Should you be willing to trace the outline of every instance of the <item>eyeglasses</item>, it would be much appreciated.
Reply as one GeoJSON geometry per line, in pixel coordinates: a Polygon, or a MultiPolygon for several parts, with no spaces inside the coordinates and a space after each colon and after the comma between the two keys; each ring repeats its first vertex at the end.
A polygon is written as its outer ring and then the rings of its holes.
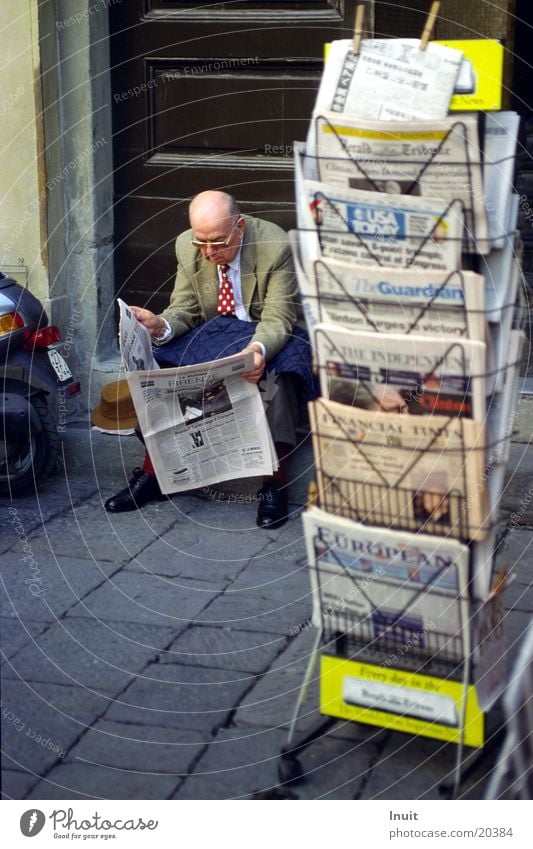
{"type": "Polygon", "coordinates": [[[195,239],[196,238],[191,239],[191,244],[196,247],[202,248],[203,247],[220,247],[224,248],[228,247],[232,237],[233,233],[241,218],[239,217],[234,223],[227,238],[224,240],[206,240],[206,241],[195,239]]]}

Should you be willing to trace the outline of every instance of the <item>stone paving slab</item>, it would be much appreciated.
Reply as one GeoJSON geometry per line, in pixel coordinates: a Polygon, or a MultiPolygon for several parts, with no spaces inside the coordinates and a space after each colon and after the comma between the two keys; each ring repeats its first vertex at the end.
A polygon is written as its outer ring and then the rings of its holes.
{"type": "Polygon", "coordinates": [[[97,561],[72,557],[59,557],[39,555],[33,550],[33,560],[26,563],[10,563],[7,555],[0,556],[0,569],[2,573],[2,594],[1,599],[2,613],[4,617],[34,621],[54,621],[74,606],[89,593],[97,587],[102,585],[107,586],[107,581],[118,569],[117,564],[109,561],[97,561]]]}
{"type": "Polygon", "coordinates": [[[21,621],[20,619],[4,617],[0,619],[0,639],[2,658],[9,659],[24,646],[31,642],[50,626],[44,621],[21,621]]]}
{"type": "Polygon", "coordinates": [[[158,576],[119,572],[108,582],[91,593],[69,611],[68,617],[83,617],[112,620],[170,627],[178,630],[185,627],[197,618],[199,614],[216,594],[216,590],[179,579],[165,579],[158,576]]]}
{"type": "Polygon", "coordinates": [[[18,800],[26,798],[31,789],[39,782],[39,776],[23,771],[4,769],[2,772],[2,791],[1,798],[8,799],[18,800]]]}
{"type": "Polygon", "coordinates": [[[174,635],[174,629],[142,625],[122,625],[121,633],[117,633],[112,623],[93,620],[68,618],[58,623],[11,659],[10,664],[4,671],[5,678],[19,677],[24,680],[48,682],[67,685],[74,685],[106,692],[119,692],[140,675],[144,667],[158,656],[160,650],[170,643],[174,635]]]}
{"type": "Polygon", "coordinates": [[[252,559],[260,555],[269,541],[259,534],[244,534],[236,539],[233,531],[218,531],[213,540],[208,539],[205,531],[185,518],[179,525],[163,534],[160,538],[149,545],[127,565],[127,570],[149,573],[172,577],[198,578],[218,582],[222,588],[226,586],[228,581],[234,579],[252,559]]]}
{"type": "Polygon", "coordinates": [[[449,744],[444,746],[441,741],[434,741],[429,739],[396,732],[386,732],[379,748],[379,755],[373,767],[369,772],[357,798],[369,800],[374,799],[444,799],[438,787],[455,767],[456,747],[449,744]]]}
{"type": "Polygon", "coordinates": [[[229,628],[215,628],[199,626],[193,626],[180,635],[164,653],[160,655],[160,662],[164,664],[171,663],[182,665],[202,666],[227,670],[247,672],[257,675],[265,671],[287,643],[284,638],[265,633],[234,630],[229,628]]]}
{"type": "Polygon", "coordinates": [[[215,598],[213,602],[198,615],[197,622],[207,625],[229,627],[240,630],[262,631],[287,636],[296,623],[300,623],[309,617],[310,609],[309,601],[305,591],[299,596],[293,599],[277,598],[253,591],[228,592],[215,598]]]}
{"type": "Polygon", "coordinates": [[[24,769],[41,774],[62,758],[75,741],[107,708],[110,700],[109,696],[101,696],[78,687],[66,687],[53,684],[27,683],[17,680],[4,679],[2,686],[2,764],[9,769],[24,769]]]}
{"type": "Polygon", "coordinates": [[[248,673],[200,667],[182,666],[171,664],[153,664],[144,670],[143,677],[138,679],[108,707],[105,718],[110,720],[171,728],[201,731],[208,737],[219,727],[227,722],[235,706],[252,685],[255,677],[248,673]]]}
{"type": "Polygon", "coordinates": [[[24,798],[35,800],[59,800],[116,799],[129,799],[163,800],[171,797],[179,780],[173,776],[163,775],[149,777],[141,773],[96,766],[83,762],[63,763],[53,768],[47,776],[37,784],[33,790],[24,798]]]}
{"type": "MultiPolygon", "coordinates": [[[[152,727],[147,723],[139,724],[100,720],[86,732],[77,744],[71,749],[65,762],[81,762],[122,771],[136,773],[144,776],[147,784],[153,776],[169,775],[175,777],[176,783],[180,777],[187,774],[205,746],[205,741],[201,733],[197,731],[171,728],[152,727]]],[[[121,776],[115,774],[115,780],[121,776]]]]}
{"type": "Polygon", "coordinates": [[[223,729],[209,746],[196,765],[193,775],[186,778],[174,796],[175,799],[249,799],[260,793],[267,793],[277,788],[279,793],[289,798],[304,799],[332,798],[339,799],[353,799],[376,752],[376,747],[361,744],[355,734],[350,742],[330,735],[309,746],[301,756],[301,763],[304,773],[303,780],[291,786],[282,784],[278,770],[280,750],[286,741],[286,733],[274,728],[261,730],[240,724],[229,729],[223,729]]]}

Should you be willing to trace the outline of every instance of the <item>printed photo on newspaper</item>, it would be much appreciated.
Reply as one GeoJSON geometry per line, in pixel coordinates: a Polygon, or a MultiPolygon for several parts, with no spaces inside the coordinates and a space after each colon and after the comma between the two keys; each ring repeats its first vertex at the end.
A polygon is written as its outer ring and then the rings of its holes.
{"type": "Polygon", "coordinates": [[[450,416],[463,416],[483,423],[486,413],[486,397],[491,391],[490,381],[486,374],[486,347],[484,343],[450,337],[430,337],[414,335],[380,334],[350,330],[326,323],[315,325],[314,339],[322,396],[338,402],[365,409],[416,415],[430,415],[435,413],[450,416]]]}
{"type": "Polygon", "coordinates": [[[154,371],[127,372],[127,379],[146,446],[150,454],[162,492],[169,494],[236,478],[271,474],[278,466],[258,387],[242,379],[241,375],[253,367],[253,351],[206,363],[154,371]]]}
{"type": "Polygon", "coordinates": [[[482,161],[477,116],[457,116],[439,121],[407,122],[399,124],[372,121],[326,112],[316,116],[314,123],[316,138],[316,149],[307,145],[307,156],[314,154],[316,158],[316,170],[320,181],[341,187],[405,195],[414,195],[448,202],[461,201],[465,217],[465,250],[483,254],[489,252],[488,226],[483,187],[482,161]]]}
{"type": "Polygon", "coordinates": [[[328,110],[379,120],[398,121],[443,118],[447,115],[463,56],[462,51],[431,42],[421,51],[419,39],[367,39],[362,41],[358,55],[353,54],[353,39],[334,40],[330,45],[314,112],[328,110]]]}
{"type": "Polygon", "coordinates": [[[487,326],[484,313],[484,278],[473,272],[460,270],[449,272],[415,269],[373,268],[328,257],[307,260],[305,269],[300,249],[301,241],[307,238],[307,233],[290,231],[290,238],[304,312],[310,334],[319,322],[333,323],[348,329],[370,331],[378,333],[412,333],[431,336],[447,335],[485,342],[487,326]]]}
{"type": "Polygon", "coordinates": [[[454,661],[462,660],[469,649],[468,612],[469,548],[457,541],[444,538],[368,526],[332,515],[314,506],[302,515],[313,599],[313,618],[328,630],[348,634],[377,650],[391,652],[389,666],[402,660],[404,664],[413,663],[428,655],[441,660],[454,661]]]}
{"type": "Polygon", "coordinates": [[[471,540],[484,539],[490,526],[487,483],[484,469],[486,434],[483,424],[464,418],[452,418],[434,414],[428,417],[370,411],[354,408],[321,398],[309,404],[309,408],[318,486],[318,506],[329,512],[362,522],[471,540]]]}
{"type": "Polygon", "coordinates": [[[124,301],[118,297],[117,301],[119,308],[119,345],[123,364],[125,371],[148,370],[156,370],[160,367],[155,360],[153,354],[151,340],[148,330],[139,322],[124,301]]]}
{"type": "Polygon", "coordinates": [[[323,256],[355,260],[360,264],[401,268],[417,267],[432,270],[455,270],[461,267],[461,258],[464,223],[462,204],[418,197],[348,189],[313,180],[303,179],[303,197],[298,206],[298,228],[305,230],[315,230],[323,256]]]}

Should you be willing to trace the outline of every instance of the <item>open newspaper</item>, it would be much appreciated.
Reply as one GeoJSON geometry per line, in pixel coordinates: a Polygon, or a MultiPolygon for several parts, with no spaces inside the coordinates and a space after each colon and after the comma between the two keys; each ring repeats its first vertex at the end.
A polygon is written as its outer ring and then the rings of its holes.
{"type": "Polygon", "coordinates": [[[313,599],[313,618],[328,630],[349,634],[374,649],[380,649],[386,653],[390,666],[416,663],[429,655],[445,661],[462,661],[469,650],[468,600],[469,548],[455,540],[368,526],[329,514],[318,508],[312,508],[302,515],[313,599]]]}
{"type": "Polygon", "coordinates": [[[333,324],[317,324],[313,333],[322,395],[337,402],[367,409],[416,415],[429,415],[434,413],[450,416],[464,416],[483,423],[486,411],[486,397],[491,390],[490,379],[486,375],[486,344],[479,342],[442,336],[430,337],[416,335],[382,334],[349,330],[333,324]]]}
{"type": "Polygon", "coordinates": [[[153,359],[149,335],[124,302],[120,302],[121,319],[119,336],[127,379],[141,430],[162,492],[168,494],[184,491],[231,479],[272,474],[279,465],[258,387],[242,379],[241,375],[253,369],[253,352],[241,353],[218,360],[190,366],[160,369],[153,359]]]}
{"type": "Polygon", "coordinates": [[[361,41],[359,53],[354,56],[352,39],[333,41],[330,46],[315,106],[315,113],[327,110],[380,120],[399,121],[422,119],[443,118],[447,115],[463,56],[461,51],[431,42],[421,51],[419,39],[369,39],[361,41]]]}
{"type": "Polygon", "coordinates": [[[484,466],[486,437],[484,426],[472,420],[434,415],[427,417],[368,411],[319,398],[309,405],[318,488],[318,506],[329,512],[367,523],[450,536],[465,540],[482,540],[489,528],[487,486],[484,466]]]}
{"type": "Polygon", "coordinates": [[[513,211],[512,192],[516,150],[520,119],[516,112],[486,112],[485,121],[484,146],[484,166],[485,194],[491,243],[492,247],[501,248],[505,247],[505,236],[516,228],[516,217],[513,211]]]}
{"type": "Polygon", "coordinates": [[[408,270],[383,267],[377,269],[328,257],[309,259],[304,270],[299,243],[307,234],[291,231],[290,238],[304,312],[310,333],[318,322],[334,323],[347,329],[373,331],[379,333],[412,333],[431,336],[448,335],[486,342],[486,324],[484,312],[484,281],[482,276],[470,271],[430,271],[417,268],[408,270]]]}
{"type": "Polygon", "coordinates": [[[302,192],[297,194],[298,228],[316,232],[323,255],[356,261],[360,264],[401,268],[418,267],[433,270],[455,270],[461,267],[461,256],[464,218],[461,204],[433,199],[344,188],[304,178],[302,182],[302,192]]]}
{"type": "Polygon", "coordinates": [[[447,118],[440,121],[408,122],[397,124],[386,122],[367,121],[347,115],[326,112],[316,116],[314,123],[316,139],[315,148],[307,146],[307,154],[315,155],[318,179],[329,184],[356,189],[418,196],[451,202],[460,200],[465,214],[465,249],[484,254],[489,252],[487,216],[485,210],[482,171],[482,164],[477,117],[467,116],[447,118]]]}

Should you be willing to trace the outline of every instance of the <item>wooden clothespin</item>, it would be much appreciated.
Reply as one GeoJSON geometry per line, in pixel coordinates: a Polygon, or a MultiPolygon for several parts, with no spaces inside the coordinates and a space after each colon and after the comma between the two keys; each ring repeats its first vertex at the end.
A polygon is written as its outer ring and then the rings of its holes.
{"type": "Polygon", "coordinates": [[[440,0],[436,0],[432,4],[430,11],[426,20],[426,23],[422,35],[420,45],[420,50],[423,51],[427,48],[427,45],[431,37],[440,8],[440,0]]]}
{"type": "Polygon", "coordinates": [[[353,54],[356,55],[359,53],[365,15],[365,4],[361,4],[357,6],[354,30],[353,49],[353,54]]]}

